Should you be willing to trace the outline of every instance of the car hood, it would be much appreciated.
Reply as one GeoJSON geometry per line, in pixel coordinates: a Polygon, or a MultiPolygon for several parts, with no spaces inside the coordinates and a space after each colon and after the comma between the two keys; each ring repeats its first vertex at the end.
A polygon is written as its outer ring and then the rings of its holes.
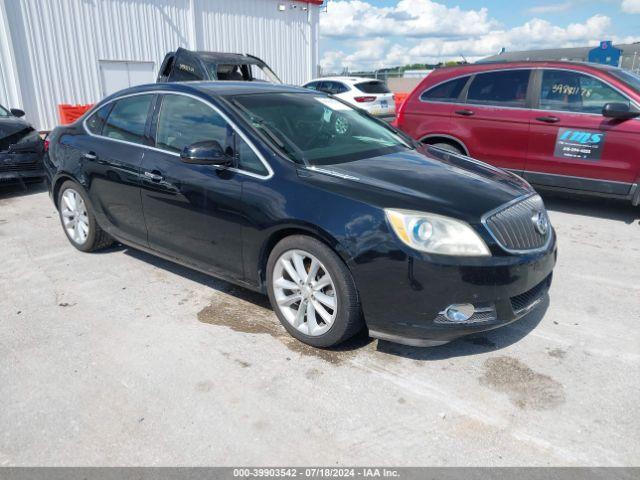
{"type": "Polygon", "coordinates": [[[16,143],[22,138],[30,133],[34,130],[29,123],[21,119],[14,117],[8,117],[6,118],[0,118],[0,151],[4,151],[8,150],[9,146],[16,143]]]}
{"type": "Polygon", "coordinates": [[[417,210],[446,215],[462,219],[470,223],[478,223],[484,214],[517,198],[534,192],[529,184],[515,174],[466,157],[430,147],[423,147],[418,150],[386,155],[316,168],[331,175],[340,176],[351,185],[353,193],[370,203],[383,208],[396,208],[417,210]]]}
{"type": "Polygon", "coordinates": [[[19,118],[13,117],[0,117],[0,139],[8,137],[22,130],[29,129],[29,132],[33,130],[29,123],[19,118]]]}
{"type": "Polygon", "coordinates": [[[36,130],[27,122],[21,119],[14,117],[7,118],[0,118],[0,152],[7,152],[11,149],[19,148],[30,151],[39,150],[41,142],[26,137],[36,130]]]}

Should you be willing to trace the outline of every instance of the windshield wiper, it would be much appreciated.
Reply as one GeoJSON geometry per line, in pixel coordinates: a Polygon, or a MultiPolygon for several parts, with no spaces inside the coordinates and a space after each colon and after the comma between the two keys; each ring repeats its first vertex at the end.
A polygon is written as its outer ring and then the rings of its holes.
{"type": "Polygon", "coordinates": [[[272,130],[274,127],[270,125],[261,117],[253,113],[236,100],[235,99],[231,102],[244,113],[245,113],[253,125],[258,128],[268,136],[270,140],[276,144],[283,151],[290,156],[295,155],[294,161],[297,158],[301,159],[303,163],[308,164],[305,154],[300,148],[283,133],[278,129],[276,127],[277,133],[272,130]]]}

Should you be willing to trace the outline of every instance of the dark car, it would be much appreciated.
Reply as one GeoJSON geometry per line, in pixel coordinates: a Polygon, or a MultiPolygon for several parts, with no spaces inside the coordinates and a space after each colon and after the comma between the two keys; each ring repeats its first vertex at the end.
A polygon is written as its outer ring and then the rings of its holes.
{"type": "Polygon", "coordinates": [[[502,63],[483,63],[438,69],[425,78],[404,102],[398,113],[397,126],[417,140],[462,153],[520,174],[537,188],[609,197],[631,201],[633,205],[640,205],[640,75],[611,66],[571,62],[506,62],[502,63]]]}
{"type": "Polygon", "coordinates": [[[179,48],[174,52],[167,53],[163,61],[156,82],[177,82],[211,80],[224,81],[267,81],[273,83],[283,83],[266,63],[256,56],[244,54],[213,52],[191,51],[183,48],[179,48]]]}
{"type": "Polygon", "coordinates": [[[17,109],[9,110],[0,105],[0,182],[20,180],[25,181],[34,181],[41,180],[44,175],[42,159],[43,151],[43,141],[37,131],[27,122],[19,117],[24,117],[24,111],[17,109]]]}
{"type": "Polygon", "coordinates": [[[541,198],[518,176],[465,157],[416,144],[389,125],[325,94],[299,88],[257,83],[202,82],[147,85],[125,90],[103,100],[75,124],[56,128],[51,135],[47,168],[51,194],[70,242],[81,251],[92,251],[107,246],[114,240],[267,294],[284,328],[303,342],[320,347],[339,344],[366,326],[371,336],[412,345],[440,345],[465,334],[496,328],[520,318],[544,299],[556,259],[556,241],[541,198]]]}

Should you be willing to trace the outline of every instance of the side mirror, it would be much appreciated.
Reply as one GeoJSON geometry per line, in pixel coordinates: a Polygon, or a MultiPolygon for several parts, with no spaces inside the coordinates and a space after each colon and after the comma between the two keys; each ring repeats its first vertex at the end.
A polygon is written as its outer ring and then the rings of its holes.
{"type": "Polygon", "coordinates": [[[638,117],[640,116],[640,111],[631,108],[630,104],[620,103],[608,103],[603,106],[602,114],[604,117],[621,120],[626,120],[638,117]]]}
{"type": "Polygon", "coordinates": [[[25,112],[24,111],[20,109],[13,108],[9,110],[11,111],[11,112],[14,116],[19,118],[25,116],[25,112]]]}
{"type": "Polygon", "coordinates": [[[232,162],[232,157],[225,152],[219,142],[215,141],[202,141],[186,146],[181,153],[181,160],[186,163],[201,165],[226,166],[230,165],[232,162]]]}

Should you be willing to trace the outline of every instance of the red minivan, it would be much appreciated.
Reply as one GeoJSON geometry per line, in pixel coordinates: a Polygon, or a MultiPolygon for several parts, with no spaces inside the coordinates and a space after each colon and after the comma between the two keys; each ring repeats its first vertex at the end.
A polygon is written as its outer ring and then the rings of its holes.
{"type": "Polygon", "coordinates": [[[627,199],[637,206],[640,201],[640,76],[628,71],[601,65],[571,62],[511,62],[507,63],[484,63],[438,69],[423,80],[399,109],[396,125],[417,140],[452,151],[458,152],[517,173],[537,187],[627,199]]]}

